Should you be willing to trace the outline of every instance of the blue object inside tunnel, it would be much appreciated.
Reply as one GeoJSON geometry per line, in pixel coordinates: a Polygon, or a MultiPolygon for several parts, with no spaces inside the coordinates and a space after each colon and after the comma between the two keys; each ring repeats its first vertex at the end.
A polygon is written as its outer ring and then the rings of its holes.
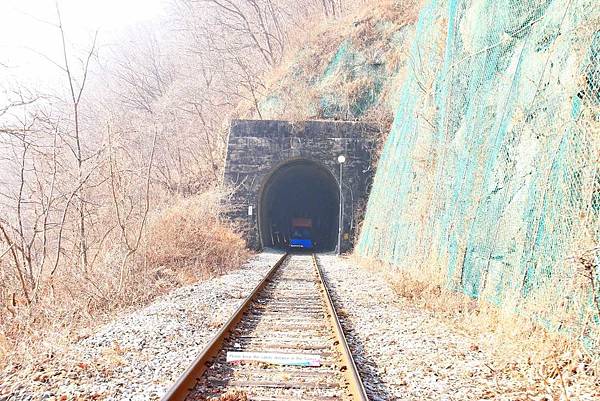
{"type": "Polygon", "coordinates": [[[329,251],[335,249],[337,242],[339,198],[337,182],[331,173],[323,166],[318,163],[308,160],[294,160],[276,168],[268,178],[262,188],[259,205],[259,228],[263,246],[287,249],[292,248],[314,249],[318,251],[329,251]],[[297,229],[294,225],[294,221],[303,220],[302,230],[297,229]],[[300,230],[304,235],[294,235],[300,230]]]}

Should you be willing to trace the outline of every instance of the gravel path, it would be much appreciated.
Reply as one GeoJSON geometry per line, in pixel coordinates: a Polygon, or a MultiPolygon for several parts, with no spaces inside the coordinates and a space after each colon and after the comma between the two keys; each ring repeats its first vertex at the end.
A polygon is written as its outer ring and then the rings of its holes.
{"type": "Polygon", "coordinates": [[[371,400],[503,400],[538,399],[521,397],[514,391],[523,386],[512,382],[510,378],[494,375],[489,361],[474,340],[449,327],[429,314],[408,305],[397,296],[381,274],[356,267],[350,262],[332,255],[321,255],[319,259],[356,360],[371,400]]]}
{"type": "Polygon", "coordinates": [[[129,313],[102,327],[93,335],[75,344],[53,360],[40,364],[32,371],[10,371],[0,372],[0,401],[45,400],[82,400],[131,401],[157,400],[188,366],[192,360],[216,333],[219,328],[264,276],[267,270],[281,257],[281,253],[265,252],[257,256],[241,269],[217,278],[178,289],[160,298],[141,310],[129,313]]]}

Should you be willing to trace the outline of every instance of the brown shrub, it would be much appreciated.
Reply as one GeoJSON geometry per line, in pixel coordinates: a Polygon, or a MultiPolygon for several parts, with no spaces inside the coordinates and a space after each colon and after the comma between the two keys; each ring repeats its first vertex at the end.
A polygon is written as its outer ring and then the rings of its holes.
{"type": "Polygon", "coordinates": [[[108,243],[102,250],[93,269],[85,272],[75,268],[67,262],[60,266],[55,275],[44,280],[44,284],[33,303],[29,305],[13,295],[18,291],[17,282],[13,280],[0,281],[0,342],[0,369],[7,364],[27,365],[57,354],[71,342],[85,336],[97,325],[107,321],[128,307],[139,307],[174,288],[219,274],[243,264],[249,255],[240,236],[218,216],[224,207],[222,200],[225,194],[222,190],[210,190],[204,193],[188,198],[178,198],[152,213],[138,252],[123,264],[124,256],[127,252],[120,243],[108,243]]]}
{"type": "Polygon", "coordinates": [[[243,239],[229,226],[222,222],[220,215],[222,207],[220,203],[220,193],[215,191],[205,193],[192,198],[179,200],[169,207],[161,211],[150,223],[147,248],[145,254],[148,264],[155,266],[160,270],[169,269],[182,277],[195,279],[202,278],[208,275],[219,274],[238,266],[247,258],[248,254],[243,239]]]}

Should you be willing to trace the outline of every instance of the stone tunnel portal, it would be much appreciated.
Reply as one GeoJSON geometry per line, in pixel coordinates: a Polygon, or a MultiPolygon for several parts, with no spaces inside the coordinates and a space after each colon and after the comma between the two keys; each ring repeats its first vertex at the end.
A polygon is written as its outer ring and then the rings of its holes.
{"type": "Polygon", "coordinates": [[[288,246],[292,228],[292,219],[310,219],[312,224],[311,235],[314,242],[315,249],[319,251],[330,251],[335,249],[337,244],[339,209],[339,203],[340,199],[337,181],[325,167],[315,162],[308,160],[295,160],[276,168],[266,181],[262,189],[259,205],[259,229],[263,246],[280,248],[284,248],[288,246]]]}

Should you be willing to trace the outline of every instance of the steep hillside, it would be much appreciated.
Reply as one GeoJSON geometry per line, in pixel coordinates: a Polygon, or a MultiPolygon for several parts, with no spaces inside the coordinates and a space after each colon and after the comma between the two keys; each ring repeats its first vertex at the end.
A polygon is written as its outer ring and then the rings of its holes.
{"type": "Polygon", "coordinates": [[[258,118],[304,119],[311,118],[369,120],[380,124],[386,137],[357,250],[358,256],[387,263],[393,275],[402,274],[490,302],[504,310],[533,317],[548,328],[580,333],[589,346],[599,337],[590,333],[588,323],[600,320],[599,220],[600,208],[600,37],[598,33],[600,10],[592,0],[561,1],[553,0],[504,1],[430,0],[422,3],[382,1],[334,23],[313,29],[268,77],[264,95],[240,108],[241,113],[258,118]]]}
{"type": "Polygon", "coordinates": [[[413,61],[401,88],[393,126],[382,153],[357,251],[361,256],[386,262],[393,272],[404,272],[423,282],[434,282],[495,304],[508,311],[531,316],[549,328],[580,336],[588,346],[598,345],[599,337],[593,328],[600,318],[599,293],[600,179],[600,9],[594,0],[556,1],[549,0],[509,1],[429,0],[420,13],[408,58],[413,61]]]}
{"type": "Polygon", "coordinates": [[[308,33],[298,33],[297,47],[288,51],[281,65],[267,74],[264,94],[257,100],[258,108],[249,103],[241,110],[255,118],[300,120],[310,118],[322,119],[369,120],[389,126],[398,101],[397,95],[399,85],[404,79],[408,67],[407,56],[408,43],[412,40],[418,7],[415,1],[391,1],[387,0],[372,4],[335,22],[325,21],[312,27],[308,33]]]}

